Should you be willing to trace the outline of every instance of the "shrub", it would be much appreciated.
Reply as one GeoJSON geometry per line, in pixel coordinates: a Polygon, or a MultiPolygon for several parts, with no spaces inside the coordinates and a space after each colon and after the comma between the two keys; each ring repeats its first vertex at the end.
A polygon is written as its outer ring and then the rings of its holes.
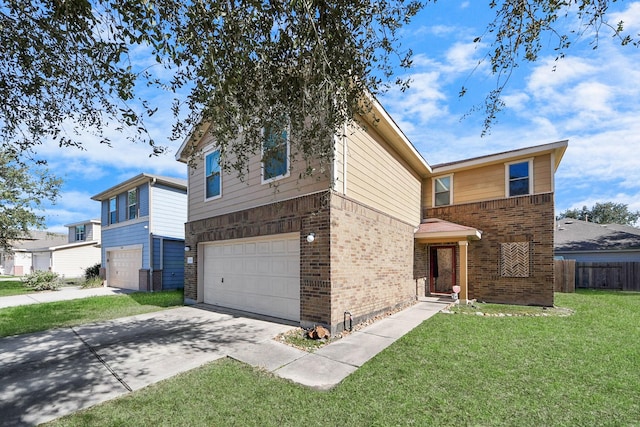
{"type": "Polygon", "coordinates": [[[85,279],[89,280],[90,279],[95,278],[100,276],[100,267],[101,267],[100,263],[98,263],[85,269],[85,279]]]}
{"type": "Polygon", "coordinates": [[[46,271],[36,271],[22,278],[23,285],[28,288],[36,291],[51,290],[57,290],[61,286],[63,281],[62,277],[58,274],[54,272],[46,271]]]}
{"type": "Polygon", "coordinates": [[[93,276],[95,277],[90,277],[85,279],[85,281],[80,284],[81,288],[92,288],[101,287],[103,284],[102,278],[98,276],[93,276]]]}

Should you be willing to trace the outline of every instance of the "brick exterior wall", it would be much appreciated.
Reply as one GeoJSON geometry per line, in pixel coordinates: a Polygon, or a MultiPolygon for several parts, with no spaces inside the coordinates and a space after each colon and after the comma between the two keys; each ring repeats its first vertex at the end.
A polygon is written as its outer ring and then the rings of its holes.
{"type": "Polygon", "coordinates": [[[185,301],[202,302],[202,295],[198,295],[197,277],[199,243],[233,239],[255,237],[294,232],[300,232],[300,252],[301,264],[300,268],[301,290],[300,297],[301,323],[322,324],[330,324],[330,307],[329,212],[330,192],[321,192],[267,205],[197,221],[188,222],[185,226],[185,245],[192,249],[184,255],[193,259],[193,263],[189,264],[185,263],[185,282],[184,291],[185,301]],[[313,243],[307,243],[306,236],[312,232],[317,236],[313,243]]]}
{"type": "Polygon", "coordinates": [[[416,300],[416,282],[414,278],[414,251],[413,234],[414,226],[398,220],[337,194],[333,194],[331,202],[331,322],[332,334],[344,329],[344,312],[351,312],[354,325],[387,310],[408,304],[416,300]]]}
{"type": "Polygon", "coordinates": [[[415,300],[413,225],[408,224],[334,193],[322,192],[234,213],[186,223],[185,244],[191,248],[184,256],[193,258],[193,263],[185,265],[185,300],[202,301],[202,295],[198,295],[198,243],[294,232],[300,232],[300,324],[305,327],[321,324],[329,327],[333,335],[344,329],[344,312],[350,311],[354,325],[389,309],[409,304],[415,300]],[[311,232],[315,233],[315,242],[307,243],[306,236],[311,232]]]}
{"type": "Polygon", "coordinates": [[[554,277],[553,254],[554,222],[554,199],[553,192],[535,195],[434,208],[425,208],[425,218],[437,218],[476,228],[482,231],[482,238],[478,241],[470,241],[468,249],[468,274],[469,298],[487,302],[529,305],[552,306],[554,301],[553,290],[554,277]],[[529,277],[502,277],[500,272],[501,264],[501,243],[529,241],[529,252],[530,272],[529,277]]]}

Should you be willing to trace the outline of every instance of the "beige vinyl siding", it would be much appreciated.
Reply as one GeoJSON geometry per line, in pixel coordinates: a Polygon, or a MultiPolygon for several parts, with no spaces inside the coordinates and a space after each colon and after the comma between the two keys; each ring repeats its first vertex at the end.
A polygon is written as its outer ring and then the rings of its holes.
{"type": "MultiPolygon", "coordinates": [[[[222,172],[221,183],[222,189],[220,198],[205,201],[204,175],[205,171],[204,156],[197,161],[196,169],[191,168],[188,175],[189,201],[188,221],[195,221],[281,201],[324,190],[330,190],[330,169],[331,165],[325,166],[325,173],[316,172],[313,176],[300,179],[300,174],[305,171],[306,163],[302,160],[292,161],[293,168],[288,177],[277,180],[271,184],[261,184],[261,169],[260,154],[251,157],[249,164],[249,172],[245,174],[244,181],[239,180],[236,171],[222,172]]],[[[212,143],[209,139],[199,145],[205,148],[212,143]]],[[[228,160],[233,162],[233,158],[228,160]]]]}
{"type": "MultiPolygon", "coordinates": [[[[453,204],[460,204],[506,198],[505,179],[505,164],[514,161],[519,161],[515,159],[504,162],[458,171],[447,172],[446,174],[453,173],[453,204]]],[[[553,177],[551,165],[551,154],[545,154],[534,158],[533,165],[534,194],[544,193],[552,191],[552,181],[553,177]]],[[[427,207],[433,207],[433,178],[441,176],[435,173],[432,178],[425,180],[423,195],[427,207]]],[[[526,158],[520,160],[526,161],[526,158]]]]}
{"type": "Polygon", "coordinates": [[[367,132],[360,128],[351,128],[347,134],[347,186],[346,196],[363,204],[411,224],[416,224],[420,223],[421,185],[421,180],[375,130],[375,126],[370,125],[367,132]]]}
{"type": "Polygon", "coordinates": [[[53,263],[52,270],[59,274],[63,275],[68,278],[84,277],[85,269],[96,264],[100,264],[101,260],[101,249],[94,244],[88,244],[71,248],[67,248],[54,251],[52,255],[53,259],[53,263]]]}
{"type": "Polygon", "coordinates": [[[534,158],[533,172],[534,178],[534,193],[537,194],[553,191],[553,184],[552,186],[553,174],[551,164],[551,154],[545,154],[547,155],[539,156],[534,158]]]}

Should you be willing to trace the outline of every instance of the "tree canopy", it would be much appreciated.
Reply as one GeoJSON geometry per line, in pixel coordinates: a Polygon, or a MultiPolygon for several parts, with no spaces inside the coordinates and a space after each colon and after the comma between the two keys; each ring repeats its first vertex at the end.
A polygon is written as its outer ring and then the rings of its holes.
{"type": "MultiPolygon", "coordinates": [[[[340,126],[368,108],[366,100],[396,83],[404,87],[410,82],[395,79],[395,72],[411,65],[411,51],[401,45],[400,30],[429,2],[416,0],[357,0],[353,1],[285,0],[269,1],[243,0],[144,0],[2,0],[0,11],[0,98],[0,135],[4,144],[22,153],[36,155],[38,144],[52,138],[62,147],[80,147],[88,131],[110,144],[104,128],[117,126],[129,140],[149,143],[155,155],[166,150],[149,136],[145,123],[162,105],[155,105],[150,89],[175,93],[175,100],[171,108],[175,116],[172,139],[182,140],[199,122],[207,122],[224,158],[233,153],[236,162],[224,166],[243,171],[249,155],[260,152],[261,129],[287,122],[292,129],[292,151],[301,153],[303,157],[329,160],[333,154],[331,136],[340,126]]],[[[489,3],[496,17],[476,39],[491,46],[486,58],[497,78],[496,88],[486,98],[486,126],[490,125],[501,106],[500,94],[512,70],[522,61],[536,61],[543,35],[555,36],[559,59],[571,45],[571,36],[555,28],[561,17],[576,16],[582,21],[578,33],[607,26],[623,45],[635,42],[623,33],[622,23],[608,24],[604,18],[611,0],[590,1],[508,0],[489,3]]]]}
{"type": "Polygon", "coordinates": [[[18,154],[11,150],[3,149],[0,154],[0,248],[8,252],[11,250],[11,242],[28,236],[30,230],[44,227],[44,217],[36,213],[44,201],[48,200],[54,202],[57,198],[62,181],[52,176],[45,167],[28,167],[19,161],[18,154]]]}
{"type": "Polygon", "coordinates": [[[579,209],[569,209],[561,213],[559,218],[569,218],[601,224],[613,224],[634,225],[640,218],[640,211],[630,211],[627,204],[610,202],[598,203],[588,209],[586,205],[579,209]]]}

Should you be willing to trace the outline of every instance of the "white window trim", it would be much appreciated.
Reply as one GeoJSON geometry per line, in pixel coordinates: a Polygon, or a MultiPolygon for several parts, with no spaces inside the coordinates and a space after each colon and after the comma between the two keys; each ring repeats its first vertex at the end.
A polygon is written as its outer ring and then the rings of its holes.
{"type": "Polygon", "coordinates": [[[528,162],[529,191],[527,195],[533,195],[534,186],[533,165],[533,158],[529,158],[527,159],[522,159],[506,163],[505,164],[505,197],[508,198],[516,197],[520,197],[523,195],[510,196],[510,187],[509,166],[515,164],[523,163],[528,162]]]}
{"type": "Polygon", "coordinates": [[[118,218],[118,196],[109,198],[107,206],[108,206],[108,213],[107,224],[110,225],[119,223],[118,218]],[[112,199],[115,203],[114,210],[111,210],[111,203],[112,199]],[[110,213],[115,212],[115,221],[112,221],[112,217],[110,213]]]}
{"type": "Polygon", "coordinates": [[[126,196],[127,200],[127,204],[126,219],[129,220],[133,220],[138,218],[139,216],[138,195],[138,188],[134,188],[127,191],[127,195],[126,196]],[[130,194],[135,191],[135,203],[130,203],[130,194]],[[135,205],[135,214],[133,218],[131,218],[130,213],[130,208],[135,205]]]}
{"type": "Polygon", "coordinates": [[[216,200],[221,198],[223,193],[223,180],[222,175],[221,158],[219,154],[218,160],[220,169],[220,191],[218,195],[211,197],[207,197],[207,183],[206,162],[207,156],[216,152],[216,151],[220,152],[221,150],[217,147],[210,146],[205,149],[203,160],[204,160],[204,165],[203,169],[205,173],[203,174],[204,176],[203,180],[204,184],[203,190],[204,200],[206,202],[216,200]]]}
{"type": "MultiPolygon", "coordinates": [[[[264,162],[261,161],[261,184],[267,184],[272,183],[279,180],[284,179],[290,176],[291,163],[290,136],[290,126],[286,126],[287,137],[286,140],[286,153],[287,165],[285,174],[275,176],[271,178],[265,179],[264,174],[264,162]]],[[[264,155],[264,127],[262,130],[262,135],[263,139],[261,145],[261,160],[264,155]]]]}
{"type": "Polygon", "coordinates": [[[86,241],[86,226],[84,225],[77,225],[79,226],[75,226],[75,241],[86,241]],[[80,237],[79,228],[81,228],[82,226],[83,230],[81,235],[80,237]]]}
{"type": "Polygon", "coordinates": [[[450,174],[437,176],[432,178],[432,207],[436,207],[449,206],[453,205],[454,196],[453,192],[454,184],[453,186],[454,180],[454,174],[452,173],[450,174]],[[449,204],[445,205],[436,205],[436,179],[446,178],[450,177],[449,204]]]}

